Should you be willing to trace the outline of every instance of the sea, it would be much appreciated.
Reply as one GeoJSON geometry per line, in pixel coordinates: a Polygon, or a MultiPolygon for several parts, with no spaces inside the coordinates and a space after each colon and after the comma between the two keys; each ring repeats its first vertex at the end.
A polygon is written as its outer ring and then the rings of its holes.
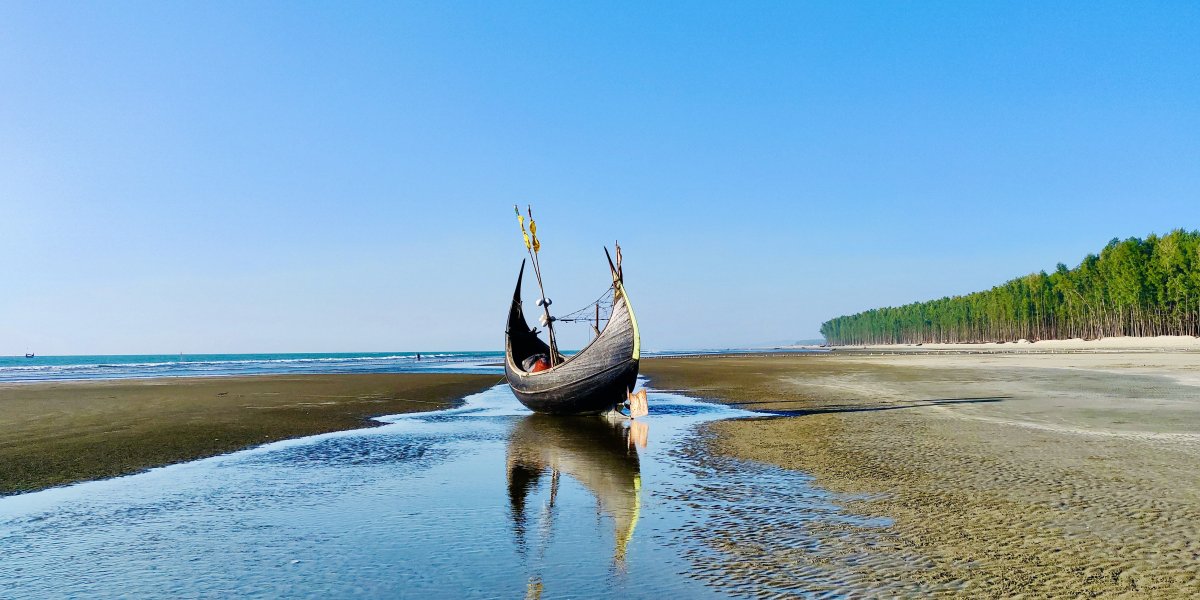
{"type": "MultiPolygon", "coordinates": [[[[502,374],[504,358],[502,351],[398,351],[393,352],[329,353],[199,354],[96,355],[25,356],[0,356],[0,383],[73,380],[285,374],[364,373],[405,373],[409,372],[502,374]]],[[[644,356],[676,356],[701,354],[762,352],[762,349],[704,349],[698,350],[650,352],[644,356]]]]}
{"type": "Polygon", "coordinates": [[[504,356],[500,351],[432,352],[412,352],[326,353],[201,354],[103,355],[75,355],[22,357],[0,357],[0,382],[14,382],[171,377],[226,376],[272,374],[451,372],[503,373],[504,356]]]}

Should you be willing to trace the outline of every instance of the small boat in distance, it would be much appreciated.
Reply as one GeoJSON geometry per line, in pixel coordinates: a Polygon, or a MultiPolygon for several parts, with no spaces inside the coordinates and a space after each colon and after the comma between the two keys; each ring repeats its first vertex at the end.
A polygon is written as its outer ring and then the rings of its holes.
{"type": "Polygon", "coordinates": [[[26,357],[24,358],[34,358],[35,356],[35,354],[30,352],[26,352],[24,356],[26,357]]]}
{"type": "MultiPolygon", "coordinates": [[[[541,324],[546,327],[548,343],[538,337],[538,331],[528,325],[523,312],[521,295],[525,260],[522,264],[509,312],[505,338],[505,372],[508,383],[520,402],[535,412],[568,415],[598,414],[618,409],[629,398],[636,381],[640,357],[640,339],[637,322],[624,287],[620,247],[616,248],[616,262],[608,255],[608,264],[612,278],[612,310],[603,330],[599,329],[599,309],[597,304],[595,336],[587,346],[568,358],[558,352],[554,330],[555,318],[549,314],[550,301],[545,297],[537,254],[540,244],[536,236],[536,227],[530,213],[530,230],[534,234],[532,240],[526,234],[525,239],[542,294],[537,304],[542,309],[541,324]]],[[[635,417],[644,414],[644,395],[643,400],[635,417]]],[[[524,218],[520,220],[524,234],[524,218]]]]}

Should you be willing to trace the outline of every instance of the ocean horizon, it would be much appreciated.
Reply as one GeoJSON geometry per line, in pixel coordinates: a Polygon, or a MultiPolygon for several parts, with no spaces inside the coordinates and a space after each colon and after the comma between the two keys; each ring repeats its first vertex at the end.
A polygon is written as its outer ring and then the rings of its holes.
{"type": "Polygon", "coordinates": [[[406,351],[401,352],[171,354],[89,355],[61,355],[0,357],[0,382],[21,382],[78,380],[283,374],[436,372],[455,372],[502,373],[502,368],[495,363],[504,359],[501,351],[430,352],[406,351]]]}
{"type": "MultiPolygon", "coordinates": [[[[77,355],[0,356],[0,383],[84,380],[284,374],[391,373],[425,372],[430,373],[489,373],[502,374],[503,350],[486,351],[405,351],[383,352],[176,354],[77,355]]],[[[728,348],[724,349],[678,350],[647,352],[645,356],[677,356],[703,354],[780,351],[760,348],[728,348]]],[[[564,351],[568,356],[574,351],[564,351]]]]}

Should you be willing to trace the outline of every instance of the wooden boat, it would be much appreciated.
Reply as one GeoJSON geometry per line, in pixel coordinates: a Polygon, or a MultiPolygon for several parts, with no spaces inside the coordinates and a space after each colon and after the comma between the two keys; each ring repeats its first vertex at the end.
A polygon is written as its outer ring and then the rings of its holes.
{"type": "Polygon", "coordinates": [[[625,401],[636,381],[640,356],[640,341],[637,323],[624,288],[619,253],[617,265],[608,260],[613,279],[611,315],[603,330],[581,351],[571,357],[563,357],[554,346],[553,321],[546,308],[546,319],[551,344],[542,341],[526,321],[522,308],[521,292],[525,264],[523,260],[509,313],[505,342],[505,375],[516,397],[527,407],[537,412],[574,415],[597,414],[612,410],[625,401]],[[526,359],[541,354],[551,357],[549,369],[530,373],[522,366],[526,359]]]}

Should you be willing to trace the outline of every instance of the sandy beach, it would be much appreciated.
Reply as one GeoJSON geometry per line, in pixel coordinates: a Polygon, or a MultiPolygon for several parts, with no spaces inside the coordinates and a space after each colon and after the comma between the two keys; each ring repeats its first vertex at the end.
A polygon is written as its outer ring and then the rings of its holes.
{"type": "Polygon", "coordinates": [[[24,492],[78,481],[126,474],[152,467],[209,456],[277,440],[374,425],[371,416],[433,410],[454,406],[462,397],[496,384],[497,376],[453,374],[346,374],[328,375],[225,377],[0,384],[0,495],[24,492]]]}
{"type": "MultiPolygon", "coordinates": [[[[729,589],[813,589],[813,581],[825,581],[829,592],[870,595],[954,594],[973,597],[1075,597],[1079,595],[1185,597],[1200,594],[1200,421],[1200,352],[1157,347],[1116,351],[968,351],[872,348],[807,354],[724,356],[648,359],[642,364],[652,386],[761,412],[761,417],[712,423],[703,430],[694,459],[699,465],[715,457],[758,462],[811,474],[846,513],[869,518],[874,525],[812,521],[804,531],[818,544],[800,545],[770,517],[778,495],[805,493],[802,489],[771,489],[772,499],[756,514],[733,511],[697,532],[705,545],[721,549],[722,562],[693,567],[693,575],[729,589]]],[[[287,438],[371,425],[370,416],[445,408],[497,382],[494,375],[401,374],[220,377],[16,384],[0,385],[0,494],[17,493],[76,481],[114,476],[287,438]]]]}
{"type": "MultiPolygon", "coordinates": [[[[920,352],[925,353],[939,351],[958,353],[986,352],[1027,353],[1096,352],[1119,352],[1123,353],[1200,351],[1200,338],[1192,336],[1177,336],[1166,335],[1149,337],[1109,337],[1097,339],[1078,339],[1019,340],[1011,342],[965,343],[895,344],[848,346],[833,346],[832,351],[920,352]]],[[[790,348],[816,349],[821,347],[813,346],[794,346],[790,348]]]]}
{"type": "Polygon", "coordinates": [[[760,583],[775,575],[835,563],[851,571],[846,588],[898,594],[954,593],[978,597],[1076,597],[1080,595],[1195,597],[1200,591],[1200,411],[1200,354],[1154,347],[1149,351],[974,353],[969,352],[869,351],[784,356],[663,359],[645,361],[643,371],[656,389],[681,389],[704,398],[771,413],[763,418],[720,422],[709,426],[707,446],[714,453],[810,472],[818,485],[839,494],[840,502],[851,513],[889,518],[893,525],[873,532],[825,530],[821,549],[787,548],[761,524],[713,531],[713,543],[727,548],[731,560],[721,567],[725,576],[760,583]]]}

